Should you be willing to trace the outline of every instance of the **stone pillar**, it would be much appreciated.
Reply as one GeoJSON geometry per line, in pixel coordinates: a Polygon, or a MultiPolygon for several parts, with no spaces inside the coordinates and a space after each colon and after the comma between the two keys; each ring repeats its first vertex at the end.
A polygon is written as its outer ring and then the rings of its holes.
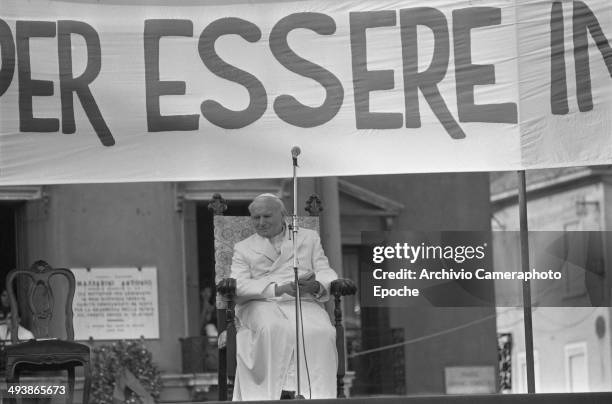
{"type": "Polygon", "coordinates": [[[316,179],[316,190],[322,202],[323,210],[320,216],[321,238],[324,250],[329,260],[331,267],[337,272],[339,277],[343,277],[342,256],[342,244],[340,224],[340,214],[338,184],[338,177],[322,177],[316,179]]]}

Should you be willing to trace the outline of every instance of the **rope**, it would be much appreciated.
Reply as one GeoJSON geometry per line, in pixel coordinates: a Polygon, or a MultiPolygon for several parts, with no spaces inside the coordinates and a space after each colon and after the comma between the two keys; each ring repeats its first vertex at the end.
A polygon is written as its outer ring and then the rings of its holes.
{"type": "Polygon", "coordinates": [[[387,350],[418,342],[443,335],[451,333],[491,319],[495,318],[498,314],[494,314],[464,324],[427,335],[404,341],[397,343],[362,351],[350,354],[348,357],[351,358],[368,354],[387,350]]]}

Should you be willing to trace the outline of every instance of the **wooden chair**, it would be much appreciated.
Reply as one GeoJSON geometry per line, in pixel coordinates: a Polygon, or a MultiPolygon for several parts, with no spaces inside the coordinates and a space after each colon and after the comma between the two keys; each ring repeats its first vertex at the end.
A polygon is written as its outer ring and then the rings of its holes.
{"type": "MultiPolygon", "coordinates": [[[[22,370],[33,371],[68,370],[67,402],[72,403],[74,394],[75,366],[84,366],[83,404],[88,402],[90,386],[90,346],[74,342],[72,303],[75,291],[75,278],[70,270],[62,268],[53,268],[44,261],[37,261],[27,270],[13,270],[7,275],[6,282],[10,300],[11,312],[26,315],[31,319],[31,331],[37,339],[19,343],[18,332],[11,332],[12,345],[7,345],[5,349],[6,377],[7,383],[18,383],[22,370]],[[65,304],[64,316],[65,340],[52,338],[52,327],[54,315],[59,314],[55,307],[59,303],[65,304]],[[61,283],[68,287],[61,291],[65,296],[54,293],[52,284],[59,289],[61,283]],[[20,301],[25,303],[20,313],[16,294],[21,297],[20,301]],[[64,277],[66,282],[50,281],[56,278],[64,277]]],[[[11,315],[12,330],[17,330],[19,323],[18,315],[11,315]]]]}
{"type": "MultiPolygon", "coordinates": [[[[234,244],[252,235],[254,231],[248,216],[223,216],[223,212],[227,209],[227,205],[220,194],[215,194],[208,208],[213,211],[214,221],[215,265],[217,288],[218,329],[220,333],[226,332],[227,347],[219,349],[219,399],[223,401],[231,400],[236,369],[236,328],[234,320],[234,305],[233,298],[236,288],[236,280],[229,277],[234,244]]],[[[344,398],[345,354],[345,347],[344,328],[342,322],[341,297],[347,295],[354,295],[356,291],[355,283],[348,279],[337,279],[331,283],[330,292],[334,299],[335,306],[334,313],[334,323],[336,331],[336,346],[338,354],[337,389],[337,397],[344,398]]],[[[318,213],[322,210],[318,197],[312,195],[307,203],[310,216],[298,218],[298,227],[319,231],[318,213]]]]}

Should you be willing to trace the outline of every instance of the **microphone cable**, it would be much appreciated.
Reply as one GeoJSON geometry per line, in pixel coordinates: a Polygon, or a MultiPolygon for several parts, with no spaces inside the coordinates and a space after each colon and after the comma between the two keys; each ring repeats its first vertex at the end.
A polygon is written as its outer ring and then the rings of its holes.
{"type": "MultiPolygon", "coordinates": [[[[306,373],[308,382],[309,392],[309,399],[312,399],[312,392],[310,376],[307,358],[305,346],[305,338],[302,306],[301,302],[302,298],[302,294],[300,291],[299,295],[301,299],[297,299],[297,294],[296,297],[296,304],[298,308],[299,316],[302,338],[302,348],[304,361],[306,369],[306,373]]],[[[299,258],[296,263],[299,265],[299,258]]],[[[295,286],[299,289],[299,284],[295,286]]],[[[296,346],[296,351],[298,348],[296,346]]],[[[299,366],[299,364],[296,365],[299,366]]],[[[299,283],[299,278],[298,281],[299,283]]]]}
{"type": "MultiPolygon", "coordinates": [[[[307,377],[309,390],[309,399],[312,399],[312,392],[311,383],[308,364],[305,346],[305,337],[304,328],[302,307],[301,302],[301,298],[298,303],[298,307],[300,319],[301,332],[302,336],[302,348],[307,377]]],[[[301,292],[299,296],[302,296],[301,292]]]]}

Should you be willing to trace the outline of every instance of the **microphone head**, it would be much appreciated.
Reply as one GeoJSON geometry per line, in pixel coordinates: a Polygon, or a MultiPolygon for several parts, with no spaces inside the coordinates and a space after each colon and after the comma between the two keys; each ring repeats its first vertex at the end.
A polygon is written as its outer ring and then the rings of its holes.
{"type": "Polygon", "coordinates": [[[300,154],[301,153],[301,149],[297,146],[294,146],[291,150],[291,154],[293,158],[297,158],[300,154]]]}

